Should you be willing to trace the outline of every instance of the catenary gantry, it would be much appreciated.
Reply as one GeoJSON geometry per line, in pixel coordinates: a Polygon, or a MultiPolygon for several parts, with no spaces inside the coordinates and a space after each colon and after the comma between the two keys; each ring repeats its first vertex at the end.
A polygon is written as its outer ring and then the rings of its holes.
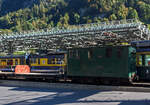
{"type": "Polygon", "coordinates": [[[86,24],[76,25],[69,26],[68,28],[57,28],[45,29],[38,31],[23,32],[17,33],[13,33],[6,35],[1,35],[0,38],[0,52],[10,52],[14,51],[25,50],[30,48],[47,49],[58,49],[62,48],[64,49],[74,47],[81,47],[98,46],[111,43],[116,44],[123,42],[129,42],[135,40],[149,40],[150,34],[150,32],[146,26],[144,25],[139,21],[135,19],[131,19],[129,20],[111,21],[99,23],[86,24]]]}

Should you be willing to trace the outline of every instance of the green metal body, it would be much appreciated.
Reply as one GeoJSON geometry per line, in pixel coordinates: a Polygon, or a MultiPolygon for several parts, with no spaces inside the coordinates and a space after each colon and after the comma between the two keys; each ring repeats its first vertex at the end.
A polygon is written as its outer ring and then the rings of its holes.
{"type": "Polygon", "coordinates": [[[108,46],[104,47],[100,47],[88,48],[69,49],[68,52],[68,69],[67,74],[68,76],[87,77],[104,77],[117,78],[121,78],[130,79],[132,75],[132,74],[136,72],[136,58],[134,54],[131,52],[135,52],[135,49],[129,46],[108,46]]]}

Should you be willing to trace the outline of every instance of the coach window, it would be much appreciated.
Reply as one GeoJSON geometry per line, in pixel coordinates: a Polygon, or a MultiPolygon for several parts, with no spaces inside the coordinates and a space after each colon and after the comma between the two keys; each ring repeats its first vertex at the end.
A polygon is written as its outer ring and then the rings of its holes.
{"type": "Polygon", "coordinates": [[[112,48],[106,48],[106,57],[109,58],[112,56],[112,48]]]}
{"type": "Polygon", "coordinates": [[[2,65],[2,61],[0,59],[0,65],[2,65]]]}
{"type": "Polygon", "coordinates": [[[150,55],[145,55],[145,66],[150,66],[150,55]]]}
{"type": "Polygon", "coordinates": [[[0,61],[0,66],[2,62],[1,63],[1,58],[0,61]]]}
{"type": "Polygon", "coordinates": [[[9,59],[7,63],[7,65],[13,65],[13,60],[11,60],[9,59]]]}
{"type": "Polygon", "coordinates": [[[62,64],[62,62],[60,58],[57,58],[56,64],[57,63],[58,64],[62,64]]]}
{"type": "Polygon", "coordinates": [[[31,58],[30,61],[32,64],[36,64],[36,58],[31,58]]]}
{"type": "Polygon", "coordinates": [[[145,55],[143,53],[142,55],[138,55],[137,57],[137,61],[135,62],[137,62],[137,66],[145,66],[145,55]]]}
{"type": "Polygon", "coordinates": [[[53,59],[49,58],[48,59],[48,64],[51,64],[51,60],[53,59]]]}
{"type": "Polygon", "coordinates": [[[15,65],[18,65],[18,59],[15,59],[15,65]]]}
{"type": "Polygon", "coordinates": [[[44,60],[42,60],[42,64],[46,64],[46,61],[44,60]]]}
{"type": "Polygon", "coordinates": [[[47,64],[47,59],[45,58],[41,58],[41,64],[47,64]]]}
{"type": "Polygon", "coordinates": [[[55,58],[52,58],[51,60],[51,64],[55,64],[55,58]]]}
{"type": "Polygon", "coordinates": [[[7,61],[3,59],[2,61],[1,59],[1,62],[5,62],[7,61]]]}
{"type": "Polygon", "coordinates": [[[6,60],[2,59],[4,60],[1,60],[1,65],[6,65],[6,60]]]}
{"type": "Polygon", "coordinates": [[[20,64],[23,65],[25,64],[25,59],[21,58],[20,60],[20,64]]]}
{"type": "Polygon", "coordinates": [[[38,63],[40,66],[40,58],[38,58],[38,63]]]}

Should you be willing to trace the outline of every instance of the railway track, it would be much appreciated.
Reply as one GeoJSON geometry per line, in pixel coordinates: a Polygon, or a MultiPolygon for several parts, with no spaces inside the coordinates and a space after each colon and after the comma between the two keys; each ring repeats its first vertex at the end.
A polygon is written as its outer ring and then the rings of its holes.
{"type": "Polygon", "coordinates": [[[135,92],[150,92],[150,83],[142,83],[144,84],[138,83],[134,83],[133,86],[115,86],[99,85],[95,85],[81,84],[65,83],[53,83],[33,81],[17,80],[0,80],[0,86],[4,86],[17,87],[25,87],[40,88],[50,88],[48,89],[54,88],[65,89],[63,88],[68,89],[86,90],[84,89],[88,90],[92,90],[107,91],[120,91],[135,92]]]}

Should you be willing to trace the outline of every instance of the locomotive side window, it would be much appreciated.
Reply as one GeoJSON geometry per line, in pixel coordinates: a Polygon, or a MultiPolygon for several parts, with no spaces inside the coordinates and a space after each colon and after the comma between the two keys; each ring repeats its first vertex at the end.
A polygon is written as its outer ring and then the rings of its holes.
{"type": "Polygon", "coordinates": [[[75,50],[69,50],[69,58],[72,58],[77,56],[77,51],[75,50]]]}
{"type": "Polygon", "coordinates": [[[107,58],[110,58],[112,55],[112,48],[106,48],[105,53],[107,58]]]}
{"type": "Polygon", "coordinates": [[[79,50],[76,50],[76,58],[79,59],[80,59],[80,57],[79,50]]]}
{"type": "Polygon", "coordinates": [[[123,49],[122,48],[118,48],[117,51],[117,57],[119,58],[123,57],[122,56],[123,49]]]}
{"type": "Polygon", "coordinates": [[[89,50],[88,53],[88,59],[91,59],[93,55],[93,51],[91,50],[89,50]]]}
{"type": "Polygon", "coordinates": [[[73,55],[71,54],[73,54],[71,49],[70,51],[69,49],[69,58],[72,58],[73,55]]]}

